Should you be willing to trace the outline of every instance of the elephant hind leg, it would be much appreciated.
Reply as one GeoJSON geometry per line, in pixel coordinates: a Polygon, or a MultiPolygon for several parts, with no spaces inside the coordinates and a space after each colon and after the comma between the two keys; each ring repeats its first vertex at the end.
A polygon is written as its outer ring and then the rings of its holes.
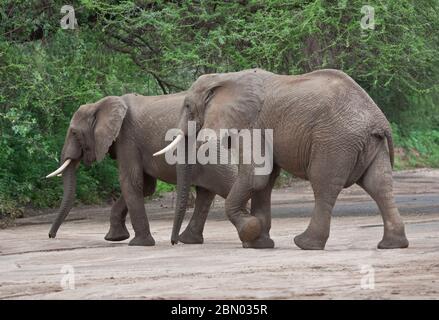
{"type": "MultiPolygon", "coordinates": [[[[104,239],[108,241],[122,241],[128,239],[130,235],[125,223],[126,223],[126,217],[128,213],[128,209],[125,200],[122,195],[121,195],[112,206],[110,220],[110,226],[109,230],[105,236],[104,239]]],[[[148,196],[152,195],[155,191],[156,185],[156,179],[148,175],[144,174],[143,181],[144,179],[144,196],[148,196]]]]}
{"type": "Polygon", "coordinates": [[[405,234],[404,224],[394,201],[392,171],[388,152],[383,143],[375,158],[358,183],[373,199],[377,204],[381,213],[384,225],[384,234],[382,240],[378,243],[378,248],[383,249],[404,248],[408,247],[408,241],[405,234]]]}
{"type": "Polygon", "coordinates": [[[323,250],[329,237],[330,231],[330,224],[333,207],[339,194],[344,187],[355,165],[356,158],[350,154],[343,155],[339,154],[334,156],[326,155],[314,159],[310,167],[308,176],[314,192],[315,204],[310,222],[306,230],[301,234],[294,238],[295,244],[302,249],[307,250],[323,250]]]}

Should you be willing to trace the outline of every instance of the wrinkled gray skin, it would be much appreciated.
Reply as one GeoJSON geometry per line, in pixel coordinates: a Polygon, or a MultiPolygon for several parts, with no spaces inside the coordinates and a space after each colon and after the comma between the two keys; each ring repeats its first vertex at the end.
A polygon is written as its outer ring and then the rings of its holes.
{"type": "Polygon", "coordinates": [[[244,247],[265,248],[273,247],[274,243],[270,238],[270,196],[274,180],[281,168],[296,176],[310,181],[315,195],[315,205],[308,228],[294,239],[296,245],[303,249],[324,249],[329,235],[332,209],[341,190],[357,183],[375,200],[381,212],[384,223],[384,235],[377,248],[404,248],[408,246],[403,222],[395,205],[392,187],[393,146],[390,126],[384,115],[364,90],[345,73],[335,70],[322,70],[298,76],[277,75],[257,68],[233,73],[204,75],[198,78],[186,95],[179,124],[181,130],[187,135],[187,120],[197,121],[198,127],[217,130],[221,128],[268,128],[274,130],[274,169],[270,176],[254,175],[254,165],[240,165],[238,177],[226,200],[226,214],[237,229],[244,247]],[[252,212],[255,218],[240,210],[250,197],[255,208],[252,212]]]}
{"type": "MultiPolygon", "coordinates": [[[[73,160],[63,173],[64,193],[59,213],[50,230],[49,237],[54,238],[59,227],[72,207],[75,197],[76,177],[75,172],[81,160],[87,165],[102,160],[107,153],[118,162],[120,183],[122,195],[114,204],[111,211],[110,228],[104,239],[111,241],[122,241],[130,237],[124,220],[129,212],[135,235],[128,245],[150,246],[156,244],[150,232],[144,205],[144,197],[154,193],[157,179],[174,184],[177,180],[176,165],[172,166],[166,163],[165,156],[153,157],[153,153],[166,146],[165,135],[168,129],[176,127],[184,97],[184,92],[179,94],[147,97],[135,94],[128,94],[121,97],[113,96],[106,97],[95,103],[83,105],[76,111],[70,123],[61,156],[61,163],[68,159],[73,160]]],[[[204,226],[210,206],[216,194],[226,197],[237,175],[237,167],[226,165],[217,166],[211,165],[195,165],[190,168],[190,175],[180,174],[190,180],[186,189],[179,189],[179,194],[187,194],[191,184],[196,186],[196,199],[194,213],[186,229],[179,238],[183,243],[202,243],[204,226]]],[[[178,231],[186,209],[187,199],[178,198],[176,211],[178,231]]],[[[178,241],[178,234],[173,236],[173,243],[178,241]]],[[[177,164],[177,170],[188,169],[177,164]]]]}

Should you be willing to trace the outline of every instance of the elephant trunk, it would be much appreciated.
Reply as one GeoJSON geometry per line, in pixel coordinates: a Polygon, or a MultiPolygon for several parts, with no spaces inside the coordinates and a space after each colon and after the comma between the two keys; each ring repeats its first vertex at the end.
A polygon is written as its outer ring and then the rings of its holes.
{"type": "Polygon", "coordinates": [[[49,238],[55,238],[58,230],[60,226],[66,218],[72,207],[75,199],[76,187],[76,166],[79,160],[73,160],[63,172],[63,197],[61,205],[58,213],[54,222],[53,223],[49,232],[49,238]]]}
{"type": "Polygon", "coordinates": [[[191,185],[193,165],[188,163],[188,157],[187,138],[186,141],[185,164],[176,164],[177,180],[177,196],[173,226],[171,238],[171,244],[177,244],[178,242],[180,229],[186,212],[190,189],[191,185]]]}

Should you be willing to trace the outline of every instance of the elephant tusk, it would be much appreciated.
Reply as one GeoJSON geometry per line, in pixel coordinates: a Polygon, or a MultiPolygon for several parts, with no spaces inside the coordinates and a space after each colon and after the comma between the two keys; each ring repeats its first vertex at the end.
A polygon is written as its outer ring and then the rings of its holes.
{"type": "Polygon", "coordinates": [[[180,133],[170,144],[161,150],[153,154],[153,156],[157,156],[163,154],[172,149],[184,138],[184,135],[180,133]]]}
{"type": "Polygon", "coordinates": [[[58,175],[62,173],[70,163],[72,161],[71,159],[67,159],[58,169],[46,176],[46,178],[50,178],[58,175]]]}

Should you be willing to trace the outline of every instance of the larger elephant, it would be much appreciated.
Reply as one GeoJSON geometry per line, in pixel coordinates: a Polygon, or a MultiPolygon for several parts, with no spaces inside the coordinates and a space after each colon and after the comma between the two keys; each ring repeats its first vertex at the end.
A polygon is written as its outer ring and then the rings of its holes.
{"type": "MultiPolygon", "coordinates": [[[[67,133],[61,155],[61,167],[48,176],[63,175],[64,193],[60,209],[49,233],[49,237],[53,238],[72,207],[75,199],[76,177],[75,171],[81,160],[87,165],[102,160],[108,152],[112,158],[117,159],[122,196],[116,201],[111,210],[110,229],[104,239],[114,241],[119,241],[129,238],[129,233],[125,226],[125,218],[128,212],[136,235],[128,244],[149,246],[154,244],[144,206],[144,196],[154,194],[157,178],[169,183],[176,184],[178,173],[184,178],[188,171],[186,166],[168,164],[164,157],[152,157],[155,151],[165,146],[165,137],[167,130],[175,127],[180,115],[180,108],[184,100],[185,92],[177,94],[160,96],[144,96],[136,94],[128,94],[120,97],[116,96],[105,97],[97,102],[80,106],[73,116],[67,133]]],[[[181,241],[187,243],[202,243],[204,226],[210,206],[216,194],[225,198],[230,190],[237,175],[237,167],[232,165],[214,166],[193,165],[190,169],[191,184],[196,186],[196,197],[194,213],[186,229],[180,236],[181,241]]],[[[182,218],[186,209],[186,199],[177,199],[176,214],[182,218]]],[[[187,190],[179,190],[178,195],[185,195],[189,190],[189,185],[187,190]]],[[[178,233],[174,238],[178,238],[178,233]]]]}
{"type": "MultiPolygon", "coordinates": [[[[315,205],[309,225],[305,231],[293,239],[296,245],[303,249],[324,249],[329,235],[332,209],[341,190],[357,183],[377,202],[384,222],[384,235],[377,248],[404,248],[408,246],[404,225],[394,201],[392,181],[393,147],[390,125],[382,112],[364,90],[346,74],[337,70],[321,70],[297,76],[278,75],[259,69],[253,69],[232,73],[203,75],[194,82],[186,95],[179,124],[183,135],[187,135],[187,120],[195,121],[198,128],[225,129],[273,129],[273,170],[271,174],[255,175],[256,164],[240,164],[238,177],[226,200],[226,213],[236,228],[244,246],[263,248],[275,246],[269,235],[270,227],[270,196],[274,178],[280,167],[296,176],[310,181],[315,197],[315,205]],[[254,212],[255,217],[249,216],[240,209],[249,198],[258,202],[259,209],[254,212]]],[[[178,184],[188,183],[182,180],[178,184]]]]}

